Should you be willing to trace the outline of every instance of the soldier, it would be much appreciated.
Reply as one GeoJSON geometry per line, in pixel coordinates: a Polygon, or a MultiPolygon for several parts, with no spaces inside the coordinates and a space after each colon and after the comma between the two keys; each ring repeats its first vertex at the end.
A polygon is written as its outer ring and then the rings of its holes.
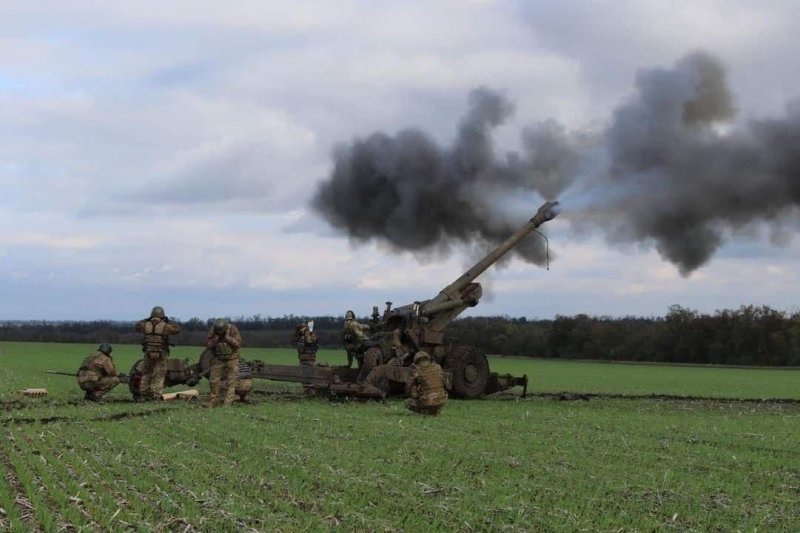
{"type": "Polygon", "coordinates": [[[140,385],[141,399],[160,400],[166,374],[166,361],[169,356],[170,347],[169,336],[180,333],[180,328],[177,324],[170,322],[162,306],[154,306],[149,318],[139,321],[136,325],[136,330],[144,335],[142,342],[143,360],[142,376],[140,385]]]}
{"type": "Polygon", "coordinates": [[[347,352],[348,368],[352,366],[353,358],[357,360],[358,367],[362,369],[363,359],[363,354],[366,349],[365,342],[369,340],[369,326],[358,323],[355,319],[355,313],[351,310],[346,311],[344,327],[342,335],[343,346],[347,352]]]}
{"type": "Polygon", "coordinates": [[[116,386],[120,381],[111,355],[112,347],[109,343],[101,343],[97,351],[91,354],[84,359],[79,369],[77,380],[81,389],[85,391],[85,399],[94,402],[101,401],[102,397],[116,386]]]}
{"type": "Polygon", "coordinates": [[[417,413],[434,416],[438,414],[446,402],[448,397],[445,389],[444,374],[440,366],[436,363],[431,361],[429,356],[425,351],[420,351],[415,355],[412,367],[412,377],[409,386],[409,396],[406,400],[405,404],[408,409],[417,413]]]}
{"type": "Polygon", "coordinates": [[[312,331],[306,323],[302,323],[297,325],[293,341],[296,347],[300,366],[314,366],[316,362],[316,355],[318,347],[318,342],[316,334],[312,331]]]}
{"type": "Polygon", "coordinates": [[[211,393],[209,403],[211,407],[231,405],[234,401],[239,373],[239,352],[242,341],[238,328],[224,319],[215,319],[213,326],[209,332],[206,345],[213,353],[209,377],[211,393]]]}

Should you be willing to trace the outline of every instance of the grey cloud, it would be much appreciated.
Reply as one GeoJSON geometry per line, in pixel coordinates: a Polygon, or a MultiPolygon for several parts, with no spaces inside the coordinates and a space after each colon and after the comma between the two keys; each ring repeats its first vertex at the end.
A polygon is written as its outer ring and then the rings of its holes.
{"type": "MultiPolygon", "coordinates": [[[[404,130],[393,136],[379,132],[339,148],[334,155],[334,168],[329,179],[321,183],[312,204],[336,227],[347,231],[350,236],[358,240],[381,239],[400,249],[407,249],[423,254],[446,251],[454,241],[497,243],[507,236],[511,228],[487,191],[496,188],[502,195],[520,184],[519,168],[523,166],[516,159],[514,164],[496,156],[490,133],[510,116],[514,107],[504,96],[487,89],[478,89],[469,94],[469,110],[460,122],[453,146],[442,147],[421,131],[413,129],[404,130]]],[[[540,241],[527,241],[515,250],[533,262],[542,263],[545,258],[540,241]]]]}

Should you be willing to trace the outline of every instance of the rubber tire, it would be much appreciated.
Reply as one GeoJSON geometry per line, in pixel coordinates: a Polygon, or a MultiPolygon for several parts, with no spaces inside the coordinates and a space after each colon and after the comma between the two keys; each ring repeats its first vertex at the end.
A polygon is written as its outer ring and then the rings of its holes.
{"type": "Polygon", "coordinates": [[[489,378],[489,364],[484,354],[472,346],[465,345],[456,347],[446,361],[446,368],[452,373],[452,386],[450,392],[452,396],[465,399],[475,399],[484,394],[489,378]]]}

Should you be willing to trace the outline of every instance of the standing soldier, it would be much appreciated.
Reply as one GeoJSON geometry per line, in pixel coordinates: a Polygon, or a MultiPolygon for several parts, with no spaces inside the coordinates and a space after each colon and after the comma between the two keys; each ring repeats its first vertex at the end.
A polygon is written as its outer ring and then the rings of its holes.
{"type": "Polygon", "coordinates": [[[440,366],[436,363],[431,361],[429,356],[425,351],[420,351],[415,355],[412,367],[412,378],[409,387],[409,397],[404,404],[408,409],[417,413],[434,416],[438,414],[446,402],[448,397],[445,389],[444,374],[440,366]]]}
{"type": "Polygon", "coordinates": [[[296,347],[300,366],[314,366],[316,363],[316,355],[318,348],[318,342],[317,337],[309,325],[305,323],[302,323],[297,325],[294,337],[294,343],[296,347]]]}
{"type": "Polygon", "coordinates": [[[180,333],[180,328],[177,324],[170,322],[162,306],[154,306],[151,312],[150,318],[139,321],[136,325],[136,331],[143,333],[142,348],[144,356],[140,390],[142,399],[160,400],[166,374],[166,361],[169,356],[170,341],[168,336],[180,333]]]}
{"type": "Polygon", "coordinates": [[[227,406],[233,403],[236,392],[236,386],[239,375],[239,352],[242,340],[238,328],[224,319],[215,319],[213,326],[209,332],[206,345],[213,353],[209,377],[211,393],[210,398],[210,406],[215,407],[220,405],[227,406]]]}
{"type": "Polygon", "coordinates": [[[360,323],[356,321],[354,311],[348,310],[345,315],[345,321],[342,336],[343,346],[347,352],[348,368],[352,366],[353,359],[355,358],[360,369],[363,363],[363,353],[366,349],[365,342],[369,340],[369,326],[360,323]]]}
{"type": "Polygon", "coordinates": [[[100,401],[104,395],[115,387],[120,382],[115,365],[111,356],[112,346],[106,342],[99,345],[97,351],[91,354],[84,359],[79,369],[77,376],[77,380],[81,389],[85,391],[85,399],[94,402],[100,401]]]}

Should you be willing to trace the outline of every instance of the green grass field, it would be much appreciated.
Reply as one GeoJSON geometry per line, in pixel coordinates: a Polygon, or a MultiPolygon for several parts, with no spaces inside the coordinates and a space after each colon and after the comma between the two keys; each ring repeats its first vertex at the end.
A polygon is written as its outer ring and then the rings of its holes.
{"type": "MultiPolygon", "coordinates": [[[[510,394],[474,401],[450,401],[440,417],[426,418],[405,411],[401,399],[382,402],[328,401],[303,398],[296,385],[257,381],[252,404],[212,410],[191,403],[133,404],[123,384],[110,394],[105,405],[85,404],[73,378],[43,374],[45,369],[74,371],[92,345],[0,343],[0,373],[3,437],[0,455],[6,474],[0,481],[0,529],[54,531],[71,527],[91,530],[186,531],[284,531],[337,529],[367,531],[656,531],[800,531],[800,403],[603,398],[570,402],[537,395],[523,400],[510,394]],[[25,387],[47,387],[48,398],[18,400],[13,390],[25,387]]],[[[640,395],[655,394],[728,398],[800,398],[800,371],[492,359],[492,370],[531,376],[530,391],[640,395]]],[[[249,349],[244,357],[294,364],[292,351],[249,349]]],[[[126,372],[138,355],[138,346],[114,346],[119,369],[126,372]]],[[[180,347],[172,355],[196,359],[200,349],[180,347]]],[[[342,353],[322,352],[321,359],[343,363],[342,353]]]]}

